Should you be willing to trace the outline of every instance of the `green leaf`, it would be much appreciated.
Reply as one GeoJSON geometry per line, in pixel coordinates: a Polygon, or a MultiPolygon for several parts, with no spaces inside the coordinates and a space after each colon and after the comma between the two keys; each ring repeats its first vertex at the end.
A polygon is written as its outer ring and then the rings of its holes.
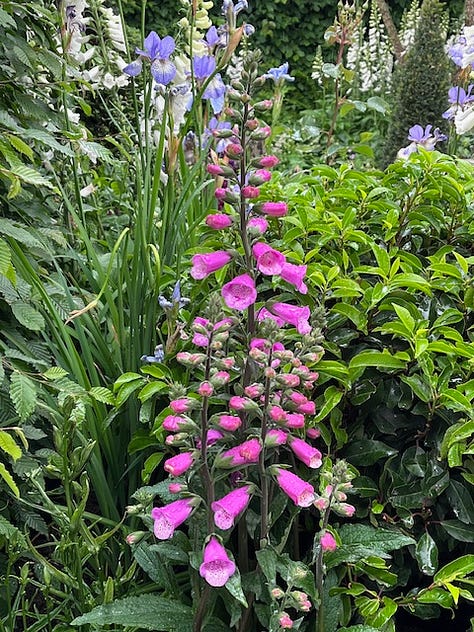
{"type": "Polygon", "coordinates": [[[420,538],[416,546],[415,555],[421,572],[427,575],[431,576],[435,573],[438,566],[438,549],[436,543],[427,531],[420,538]]]}
{"type": "Polygon", "coordinates": [[[19,498],[20,496],[19,490],[12,476],[3,463],[0,462],[0,476],[10,488],[16,497],[19,498]]]}
{"type": "Polygon", "coordinates": [[[382,606],[371,620],[371,623],[378,628],[380,628],[386,624],[393,616],[396,612],[398,608],[397,603],[393,600],[386,596],[385,595],[382,599],[383,606],[382,606]]]}
{"type": "Polygon", "coordinates": [[[146,542],[142,540],[133,550],[133,556],[139,565],[157,586],[157,588],[162,588],[166,586],[167,577],[165,573],[163,573],[161,561],[155,550],[151,549],[150,545],[146,542]]]}
{"type": "Polygon", "coordinates": [[[474,531],[473,527],[465,524],[458,520],[452,519],[454,520],[449,520],[441,521],[440,524],[446,531],[449,535],[457,540],[464,542],[474,542],[474,531]]]}
{"type": "Polygon", "coordinates": [[[103,387],[92,387],[88,392],[91,397],[100,402],[109,404],[114,405],[115,403],[115,397],[110,389],[103,387]]]}
{"type": "Polygon", "coordinates": [[[16,461],[21,457],[22,453],[21,449],[10,434],[4,430],[0,430],[0,448],[16,461]]]}
{"type": "Polygon", "coordinates": [[[406,366],[406,361],[400,359],[400,358],[393,356],[387,351],[382,352],[374,350],[370,350],[368,351],[363,351],[352,358],[349,364],[349,369],[372,367],[376,367],[380,369],[404,369],[406,366]]]}
{"type": "Polygon", "coordinates": [[[334,386],[330,386],[325,390],[324,395],[324,402],[321,406],[317,415],[313,418],[313,423],[317,423],[325,419],[328,414],[335,408],[342,398],[343,394],[341,391],[334,386]]]}
{"type": "Polygon", "coordinates": [[[238,568],[235,573],[229,578],[225,585],[225,587],[229,592],[240,604],[246,608],[248,608],[248,604],[242,589],[240,573],[239,573],[238,568]]]}
{"type": "Polygon", "coordinates": [[[420,592],[415,599],[419,603],[424,603],[428,604],[432,603],[448,609],[453,607],[453,598],[449,592],[440,587],[433,587],[420,592]]]}
{"type": "Polygon", "coordinates": [[[11,253],[8,244],[2,239],[0,239],[0,274],[6,275],[10,267],[11,263],[11,253]]]}
{"type": "Polygon", "coordinates": [[[461,579],[474,572],[474,554],[463,556],[447,564],[434,575],[434,582],[444,584],[461,579]]]}
{"type": "Polygon", "coordinates": [[[367,625],[363,624],[359,624],[353,626],[341,628],[340,627],[339,632],[380,632],[380,629],[367,625]]]}
{"type": "Polygon", "coordinates": [[[25,183],[30,184],[37,186],[44,186],[50,188],[54,188],[52,183],[43,176],[37,171],[25,165],[15,165],[10,168],[10,173],[16,176],[25,183]]]}
{"type": "Polygon", "coordinates": [[[161,393],[165,391],[169,391],[169,385],[164,382],[158,381],[154,381],[145,385],[138,394],[138,397],[143,404],[145,402],[155,395],[161,393]]]}
{"type": "Polygon", "coordinates": [[[90,624],[99,626],[112,625],[120,625],[126,627],[134,627],[163,632],[193,632],[193,613],[190,607],[184,605],[178,601],[174,601],[155,595],[142,594],[142,595],[129,597],[96,607],[88,613],[74,619],[71,624],[76,626],[90,624]]]}
{"type": "Polygon", "coordinates": [[[54,366],[56,367],[52,367],[43,373],[43,377],[47,378],[46,379],[54,381],[65,377],[68,375],[68,372],[60,367],[54,366]]]}
{"type": "Polygon", "coordinates": [[[349,319],[356,326],[358,330],[362,331],[363,333],[367,333],[367,315],[353,305],[346,303],[337,303],[331,310],[331,312],[337,313],[342,315],[349,319]]]}
{"type": "Polygon", "coordinates": [[[401,376],[401,380],[408,385],[416,396],[422,401],[426,403],[430,402],[433,399],[434,395],[430,386],[428,382],[420,375],[416,374],[410,376],[401,376]]]}
{"type": "Polygon", "coordinates": [[[36,392],[36,388],[34,382],[24,375],[16,371],[11,375],[10,393],[10,397],[14,405],[16,412],[22,421],[26,420],[31,414],[35,410],[37,397],[36,392]]]}
{"type": "Polygon", "coordinates": [[[275,585],[276,581],[276,573],[277,555],[271,548],[267,547],[256,552],[256,556],[260,567],[268,581],[270,585],[275,585]]]}
{"type": "Polygon", "coordinates": [[[447,491],[448,499],[457,518],[462,522],[468,524],[474,523],[474,502],[471,494],[461,482],[451,479],[447,491]]]}
{"type": "Polygon", "coordinates": [[[351,463],[356,466],[363,465],[374,465],[378,460],[392,456],[396,454],[397,450],[380,441],[368,439],[362,439],[360,440],[351,442],[345,449],[344,457],[351,463]]]}
{"type": "Polygon", "coordinates": [[[11,304],[11,308],[14,315],[19,322],[28,329],[32,331],[39,331],[45,328],[45,322],[43,316],[29,304],[21,301],[16,301],[11,304]]]}

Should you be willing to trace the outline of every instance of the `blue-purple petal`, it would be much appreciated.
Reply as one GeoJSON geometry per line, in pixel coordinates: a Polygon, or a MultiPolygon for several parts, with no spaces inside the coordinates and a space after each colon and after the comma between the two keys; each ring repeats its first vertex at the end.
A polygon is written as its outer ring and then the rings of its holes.
{"type": "Polygon", "coordinates": [[[122,72],[130,76],[134,77],[140,74],[142,70],[142,62],[141,58],[138,58],[138,59],[124,67],[122,72]]]}
{"type": "Polygon", "coordinates": [[[212,56],[194,56],[193,61],[193,67],[194,75],[197,80],[202,80],[208,77],[215,71],[216,67],[216,59],[212,56]]]}
{"type": "Polygon", "coordinates": [[[151,66],[151,72],[154,79],[158,84],[164,85],[168,85],[174,78],[176,74],[177,70],[175,65],[168,59],[155,59],[151,66]]]}
{"type": "Polygon", "coordinates": [[[169,35],[164,37],[159,45],[158,50],[154,58],[157,57],[164,60],[169,58],[175,49],[175,40],[169,35]]]}
{"type": "Polygon", "coordinates": [[[159,53],[160,47],[162,43],[161,39],[155,31],[151,31],[144,41],[144,47],[146,52],[152,61],[157,57],[159,53]]]}

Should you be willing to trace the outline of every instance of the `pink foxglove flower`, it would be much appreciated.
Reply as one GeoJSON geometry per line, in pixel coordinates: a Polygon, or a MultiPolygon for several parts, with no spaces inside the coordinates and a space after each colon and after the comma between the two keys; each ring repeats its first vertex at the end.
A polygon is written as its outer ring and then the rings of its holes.
{"type": "Polygon", "coordinates": [[[260,190],[257,186],[247,185],[242,188],[241,192],[243,197],[249,199],[253,199],[257,198],[260,194],[260,190]]]}
{"type": "Polygon", "coordinates": [[[212,384],[208,381],[203,381],[199,386],[197,390],[198,394],[203,397],[209,397],[213,394],[214,390],[214,388],[212,384]]]}
{"type": "Polygon", "coordinates": [[[281,628],[285,629],[289,629],[293,628],[293,621],[290,616],[286,612],[282,612],[279,618],[279,624],[281,628]]]}
{"type": "Polygon", "coordinates": [[[229,401],[229,408],[236,411],[245,411],[256,410],[259,408],[258,404],[247,397],[237,396],[232,396],[229,401]]]}
{"type": "Polygon", "coordinates": [[[300,413],[288,413],[285,423],[286,427],[294,429],[304,428],[305,422],[304,415],[300,413]]]}
{"type": "Polygon", "coordinates": [[[298,333],[302,334],[302,335],[311,333],[311,327],[308,321],[310,314],[310,310],[308,306],[301,307],[283,302],[276,302],[271,307],[271,312],[286,323],[291,324],[297,328],[298,333]]]}
{"type": "MultiPolygon", "coordinates": [[[[211,446],[219,440],[224,436],[219,430],[210,428],[207,433],[207,446],[211,446]]],[[[196,443],[197,449],[201,449],[202,444],[200,439],[198,439],[196,443]]]]}
{"type": "Polygon", "coordinates": [[[321,433],[320,429],[318,428],[308,428],[306,432],[308,438],[312,439],[316,439],[320,437],[321,433]]]}
{"type": "Polygon", "coordinates": [[[270,407],[269,414],[270,418],[274,421],[280,423],[284,423],[286,422],[288,417],[288,413],[281,408],[280,406],[274,405],[270,407]]]}
{"type": "Polygon", "coordinates": [[[187,471],[192,465],[194,461],[194,457],[192,453],[188,452],[184,452],[177,455],[166,460],[164,465],[164,469],[173,476],[179,476],[187,471]]]}
{"type": "Polygon", "coordinates": [[[199,573],[211,586],[216,587],[224,586],[230,577],[235,573],[236,569],[235,563],[229,558],[225,549],[215,536],[212,536],[209,541],[204,550],[203,562],[200,566],[199,573]]]}
{"type": "Polygon", "coordinates": [[[325,531],[323,535],[320,538],[320,544],[324,552],[328,551],[331,552],[335,551],[337,547],[337,543],[334,537],[329,531],[325,531]]]}
{"type": "Polygon", "coordinates": [[[275,217],[281,217],[285,216],[288,212],[288,205],[284,202],[265,202],[261,205],[260,209],[264,214],[275,217]]]}
{"type": "Polygon", "coordinates": [[[282,445],[286,443],[288,435],[284,430],[273,428],[268,431],[265,438],[265,447],[274,447],[282,445]]]}
{"type": "Polygon", "coordinates": [[[272,313],[267,309],[263,307],[258,311],[257,318],[259,322],[268,319],[272,320],[276,323],[278,327],[282,327],[285,323],[286,321],[282,318],[279,317],[272,313]]]}
{"type": "Polygon", "coordinates": [[[154,508],[151,513],[154,523],[154,533],[157,538],[161,540],[165,540],[172,537],[176,528],[182,524],[191,514],[196,503],[196,498],[187,498],[175,501],[161,508],[154,508]]]}
{"type": "Polygon", "coordinates": [[[250,305],[254,304],[257,298],[257,293],[254,280],[247,274],[243,274],[236,277],[222,287],[222,294],[224,301],[229,308],[236,309],[240,311],[247,309],[250,305]]]}
{"type": "Polygon", "coordinates": [[[226,451],[217,457],[215,461],[216,465],[223,467],[230,467],[243,466],[258,462],[262,447],[260,441],[256,438],[248,440],[237,446],[226,451]]]}
{"type": "Polygon", "coordinates": [[[307,270],[307,265],[297,265],[289,263],[285,263],[280,274],[283,279],[294,286],[300,293],[305,294],[307,293],[308,289],[306,285],[303,280],[307,270]]]}
{"type": "Polygon", "coordinates": [[[212,503],[211,508],[214,513],[214,522],[217,527],[223,530],[230,529],[234,524],[236,518],[247,506],[249,502],[252,488],[249,484],[248,485],[235,489],[219,500],[212,503]]]}
{"type": "Polygon", "coordinates": [[[187,412],[194,407],[192,400],[188,398],[182,397],[184,398],[180,398],[170,401],[170,407],[173,412],[179,414],[187,412]]]}
{"type": "Polygon", "coordinates": [[[190,419],[179,416],[173,415],[169,415],[165,417],[162,425],[163,429],[169,432],[178,432],[183,430],[186,426],[189,423],[190,419]]]}
{"type": "Polygon", "coordinates": [[[291,373],[283,373],[279,375],[278,374],[277,383],[288,388],[294,388],[300,385],[300,378],[298,375],[291,373]]]}
{"type": "Polygon", "coordinates": [[[256,233],[260,234],[264,234],[268,229],[268,222],[265,218],[261,217],[254,217],[249,220],[247,224],[247,228],[256,233]]]}
{"type": "Polygon", "coordinates": [[[304,507],[308,507],[315,501],[315,494],[313,486],[288,470],[277,468],[278,472],[277,477],[277,482],[282,490],[297,506],[304,507]]]}
{"type": "Polygon", "coordinates": [[[298,406],[297,411],[304,414],[309,415],[314,415],[315,413],[315,402],[311,401],[309,401],[305,403],[298,406]]]}
{"type": "Polygon", "coordinates": [[[286,259],[284,255],[278,251],[270,247],[269,245],[262,242],[259,242],[253,245],[252,251],[257,261],[257,268],[262,274],[269,275],[275,275],[280,274],[286,262],[286,259]]]}
{"type": "Polygon", "coordinates": [[[244,390],[246,396],[251,398],[254,399],[262,395],[264,391],[264,385],[259,383],[248,385],[244,390]]]}
{"type": "Polygon", "coordinates": [[[233,222],[232,218],[228,215],[224,213],[214,213],[216,214],[211,214],[206,217],[205,222],[209,227],[215,230],[222,230],[227,228],[231,226],[233,222]]]}
{"type": "Polygon", "coordinates": [[[266,156],[262,156],[259,161],[259,166],[263,167],[264,168],[271,168],[275,166],[280,162],[277,156],[273,155],[268,155],[266,156]]]}
{"type": "Polygon", "coordinates": [[[220,415],[218,422],[218,425],[223,429],[227,431],[232,432],[238,429],[242,425],[242,421],[239,416],[227,415],[220,415]]]}
{"type": "Polygon", "coordinates": [[[308,466],[313,469],[319,468],[322,464],[322,456],[321,452],[301,439],[295,437],[290,440],[290,446],[295,456],[308,466]]]}
{"type": "Polygon", "coordinates": [[[231,254],[225,251],[217,251],[207,254],[197,254],[192,257],[192,262],[193,266],[190,273],[193,278],[197,280],[200,280],[205,278],[212,273],[220,269],[229,263],[232,258],[231,254]]]}

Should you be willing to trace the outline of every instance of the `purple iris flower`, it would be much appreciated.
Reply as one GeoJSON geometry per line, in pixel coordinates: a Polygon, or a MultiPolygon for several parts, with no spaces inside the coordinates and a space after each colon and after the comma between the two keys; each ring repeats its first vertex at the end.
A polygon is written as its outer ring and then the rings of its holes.
{"type": "Polygon", "coordinates": [[[289,65],[287,61],[277,68],[271,68],[267,73],[263,75],[263,78],[268,79],[272,79],[276,84],[281,85],[285,80],[290,82],[294,81],[294,77],[288,75],[289,65]]]}
{"type": "Polygon", "coordinates": [[[232,11],[233,15],[236,16],[243,10],[248,9],[248,0],[241,0],[234,5],[233,0],[223,0],[222,10],[222,14],[227,15],[228,11],[232,11]]]}
{"type": "Polygon", "coordinates": [[[156,83],[163,85],[167,85],[172,81],[175,76],[177,71],[176,67],[170,58],[175,49],[175,40],[170,36],[166,36],[162,39],[158,36],[156,32],[152,31],[145,39],[144,44],[144,50],[136,48],[135,53],[139,55],[138,59],[125,67],[122,72],[131,76],[137,76],[142,70],[143,58],[151,62],[151,73],[156,83]]]}
{"type": "Polygon", "coordinates": [[[214,73],[216,69],[216,61],[215,57],[211,56],[195,56],[193,59],[193,69],[195,78],[199,81],[202,81],[214,73]]]}
{"type": "Polygon", "coordinates": [[[425,129],[420,125],[417,124],[409,129],[408,139],[417,143],[422,143],[429,139],[431,130],[433,125],[427,125],[425,129]]]}
{"type": "Polygon", "coordinates": [[[222,35],[219,33],[217,28],[213,25],[207,30],[205,37],[205,41],[210,51],[220,44],[225,46],[225,41],[223,41],[222,35]]]}

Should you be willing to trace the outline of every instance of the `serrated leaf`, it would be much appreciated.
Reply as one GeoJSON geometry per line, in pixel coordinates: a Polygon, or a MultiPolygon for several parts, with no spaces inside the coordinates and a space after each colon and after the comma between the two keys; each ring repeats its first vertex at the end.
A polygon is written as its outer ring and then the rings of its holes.
{"type": "Polygon", "coordinates": [[[88,613],[74,619],[71,624],[75,626],[90,624],[101,626],[110,625],[119,625],[127,627],[135,627],[162,632],[193,632],[193,613],[190,607],[184,605],[178,601],[174,601],[155,595],[145,595],[134,596],[115,601],[109,604],[98,606],[88,613]]]}
{"type": "Polygon", "coordinates": [[[115,403],[115,398],[112,392],[108,388],[102,387],[93,387],[89,390],[89,394],[95,399],[100,402],[109,404],[114,405],[115,403]]]}
{"type": "Polygon", "coordinates": [[[33,152],[32,148],[28,145],[18,136],[12,134],[8,134],[7,137],[13,147],[19,152],[27,156],[31,160],[33,160],[33,152]]]}
{"type": "Polygon", "coordinates": [[[27,184],[31,184],[37,186],[44,186],[48,188],[54,188],[53,184],[46,178],[39,173],[39,172],[32,168],[22,164],[23,165],[16,165],[11,167],[9,171],[14,175],[27,184]]]}
{"type": "Polygon", "coordinates": [[[43,377],[44,377],[49,380],[57,380],[67,376],[68,372],[65,370],[59,367],[54,366],[56,367],[52,367],[43,373],[43,377]]]}
{"type": "Polygon", "coordinates": [[[40,312],[39,312],[29,304],[21,301],[16,301],[10,305],[15,317],[23,326],[32,331],[39,331],[45,328],[45,322],[43,317],[40,312]]]}
{"type": "Polygon", "coordinates": [[[9,471],[6,468],[4,464],[0,462],[0,476],[5,482],[12,491],[17,498],[21,497],[18,487],[9,471]]]}
{"type": "Polygon", "coordinates": [[[23,422],[25,420],[31,415],[35,409],[37,396],[34,382],[26,376],[18,372],[12,372],[9,394],[18,415],[23,422]]]}
{"type": "Polygon", "coordinates": [[[7,272],[11,264],[11,254],[10,249],[7,243],[2,239],[0,239],[0,274],[6,275],[7,272]]]}
{"type": "Polygon", "coordinates": [[[16,461],[18,459],[21,457],[22,453],[21,449],[10,434],[4,430],[0,430],[0,448],[16,461]]]}
{"type": "Polygon", "coordinates": [[[8,26],[14,29],[18,28],[17,27],[15,21],[5,10],[0,7],[0,25],[4,26],[8,26]]]}
{"type": "Polygon", "coordinates": [[[43,130],[37,129],[27,129],[24,134],[25,137],[37,140],[50,148],[59,152],[64,155],[70,156],[74,156],[74,152],[72,150],[68,145],[64,145],[60,143],[49,133],[43,130]]]}

